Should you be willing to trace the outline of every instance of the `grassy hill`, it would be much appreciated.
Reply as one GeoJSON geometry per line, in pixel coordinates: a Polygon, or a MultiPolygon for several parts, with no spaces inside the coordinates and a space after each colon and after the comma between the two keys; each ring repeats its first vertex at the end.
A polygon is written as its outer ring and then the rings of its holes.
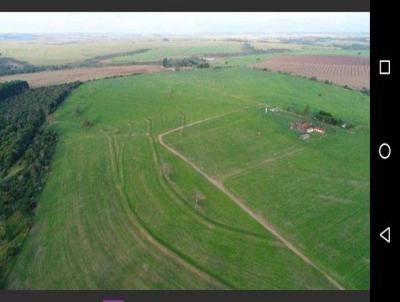
{"type": "Polygon", "coordinates": [[[35,224],[8,279],[8,288],[59,289],[130,289],[139,288],[162,289],[228,289],[330,289],[336,287],[323,272],[335,279],[346,288],[368,288],[368,178],[369,98],[359,93],[333,86],[294,77],[241,68],[229,68],[143,75],[89,82],[76,89],[55,114],[51,128],[59,132],[60,138],[52,164],[50,175],[38,204],[35,224]],[[307,145],[286,128],[291,117],[284,115],[266,117],[262,109],[266,103],[284,108],[290,106],[302,109],[308,104],[312,111],[326,110],[361,127],[350,134],[342,130],[331,129],[325,139],[312,139],[307,145]],[[165,136],[167,143],[188,156],[208,173],[219,179],[259,215],[273,223],[275,228],[321,269],[311,265],[260,224],[203,176],[160,144],[159,135],[172,129],[205,119],[209,120],[165,136]],[[294,149],[304,149],[284,159],[225,178],[229,174],[248,168],[267,158],[294,149]],[[316,231],[318,242],[311,240],[316,231]]]}

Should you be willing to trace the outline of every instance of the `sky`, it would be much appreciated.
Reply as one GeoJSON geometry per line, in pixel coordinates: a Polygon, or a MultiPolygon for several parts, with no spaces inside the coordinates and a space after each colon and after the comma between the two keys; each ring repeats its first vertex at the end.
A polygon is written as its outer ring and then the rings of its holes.
{"type": "Polygon", "coordinates": [[[341,34],[352,33],[369,33],[369,13],[339,12],[324,12],[306,13],[302,12],[272,13],[259,12],[249,13],[165,13],[145,12],[109,13],[90,13],[86,12],[72,13],[55,12],[45,13],[24,12],[26,13],[0,12],[0,33],[37,33],[41,34],[52,33],[62,33],[66,34],[77,33],[88,34],[92,33],[127,34],[169,34],[186,35],[206,33],[223,34],[258,33],[337,33],[341,34]]]}

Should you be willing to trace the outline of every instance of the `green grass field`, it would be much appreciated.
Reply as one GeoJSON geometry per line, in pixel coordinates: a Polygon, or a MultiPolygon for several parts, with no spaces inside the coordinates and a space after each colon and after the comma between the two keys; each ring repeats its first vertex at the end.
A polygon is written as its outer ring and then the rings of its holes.
{"type": "MultiPolygon", "coordinates": [[[[278,228],[281,233],[293,242],[322,267],[348,288],[368,288],[369,282],[369,130],[363,127],[349,133],[345,130],[330,128],[326,136],[314,135],[310,142],[304,142],[298,138],[298,133],[288,130],[288,123],[295,118],[279,114],[265,115],[262,109],[254,109],[185,129],[184,135],[174,134],[167,136],[167,142],[187,156],[215,178],[225,183],[226,187],[248,203],[254,211],[259,213],[278,228]]],[[[368,107],[369,101],[365,99],[365,111],[368,107]]]]}
{"type": "Polygon", "coordinates": [[[369,201],[369,98],[357,92],[300,78],[242,68],[229,68],[143,75],[89,82],[80,86],[56,112],[50,125],[61,134],[52,164],[51,173],[38,204],[35,224],[8,278],[9,289],[291,289],[331,289],[336,287],[321,271],[325,272],[346,288],[369,289],[368,209],[369,201]],[[263,104],[302,109],[309,104],[311,111],[326,110],[359,126],[351,134],[343,130],[330,128],[326,137],[305,143],[287,129],[287,123],[294,118],[286,115],[264,115],[263,104]],[[160,144],[158,135],[174,128],[217,116],[209,121],[166,135],[166,142],[189,157],[211,175],[219,179],[261,217],[268,219],[280,233],[315,263],[321,270],[307,263],[232,201],[229,197],[191,167],[160,144]],[[299,149],[286,157],[259,166],[260,161],[299,149]],[[81,127],[84,119],[93,123],[91,128],[81,127]]]}
{"type": "Polygon", "coordinates": [[[161,60],[166,57],[170,58],[181,57],[187,57],[199,55],[233,53],[240,53],[242,50],[241,43],[233,42],[195,42],[191,41],[191,42],[182,43],[170,42],[166,43],[160,47],[155,47],[144,53],[134,54],[136,55],[121,56],[113,58],[108,61],[110,63],[126,63],[139,62],[156,61],[161,60]]]}

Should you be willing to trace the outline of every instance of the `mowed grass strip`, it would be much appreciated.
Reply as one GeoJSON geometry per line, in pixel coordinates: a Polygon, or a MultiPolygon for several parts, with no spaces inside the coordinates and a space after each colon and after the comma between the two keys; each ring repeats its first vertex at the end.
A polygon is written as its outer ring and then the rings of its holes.
{"type": "Polygon", "coordinates": [[[297,94],[286,85],[295,80],[286,76],[245,69],[213,70],[144,75],[86,83],[76,90],[55,114],[52,126],[60,132],[60,140],[52,166],[52,171],[42,195],[37,211],[36,224],[20,255],[8,280],[8,288],[58,289],[63,288],[118,289],[151,288],[158,289],[191,288],[288,289],[329,289],[333,287],[324,276],[289,250],[189,166],[162,148],[154,138],[159,134],[187,123],[250,107],[255,107],[269,99],[277,103],[282,96],[297,94]],[[204,196],[197,204],[192,196],[197,190],[204,196]],[[82,127],[83,120],[91,121],[93,126],[87,129],[82,127]],[[168,178],[164,177],[168,165],[168,178]]]}

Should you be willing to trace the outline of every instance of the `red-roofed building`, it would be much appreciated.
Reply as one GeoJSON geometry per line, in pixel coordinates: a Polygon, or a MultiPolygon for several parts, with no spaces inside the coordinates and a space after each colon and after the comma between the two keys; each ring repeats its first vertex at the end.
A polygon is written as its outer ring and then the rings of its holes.
{"type": "Polygon", "coordinates": [[[321,134],[325,134],[326,132],[326,130],[324,128],[316,127],[315,126],[314,131],[321,134]]]}

